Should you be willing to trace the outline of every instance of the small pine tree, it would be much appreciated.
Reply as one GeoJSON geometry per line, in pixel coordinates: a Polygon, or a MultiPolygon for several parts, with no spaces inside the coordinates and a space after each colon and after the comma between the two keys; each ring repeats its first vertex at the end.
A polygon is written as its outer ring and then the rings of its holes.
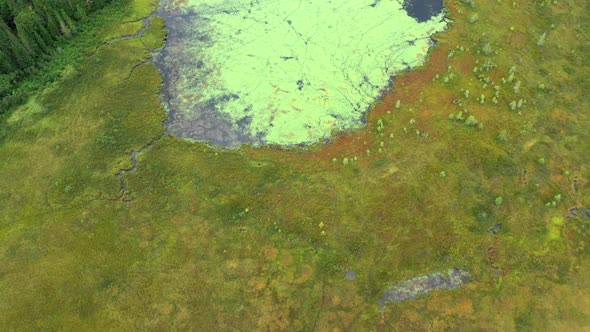
{"type": "Polygon", "coordinates": [[[485,55],[491,55],[493,51],[492,48],[490,41],[483,46],[482,50],[485,55]]]}
{"type": "Polygon", "coordinates": [[[544,32],[540,37],[537,42],[537,46],[541,47],[544,46],[546,39],[546,32],[544,32]]]}
{"type": "Polygon", "coordinates": [[[473,115],[471,115],[465,120],[464,124],[467,126],[475,126],[479,123],[473,115]]]}
{"type": "Polygon", "coordinates": [[[503,201],[503,198],[500,196],[498,196],[495,200],[495,204],[498,206],[502,205],[503,201]]]}
{"type": "Polygon", "coordinates": [[[507,142],[507,131],[505,130],[500,130],[500,131],[497,138],[498,140],[499,141],[503,143],[507,142]]]}

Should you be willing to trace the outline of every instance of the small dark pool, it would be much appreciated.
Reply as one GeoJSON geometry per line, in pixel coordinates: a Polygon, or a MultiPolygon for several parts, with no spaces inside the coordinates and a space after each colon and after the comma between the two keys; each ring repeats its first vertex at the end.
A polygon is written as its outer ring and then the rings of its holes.
{"type": "Polygon", "coordinates": [[[443,0],[404,0],[404,8],[408,15],[414,18],[419,22],[424,22],[430,20],[434,16],[440,14],[443,8],[443,0]]]}

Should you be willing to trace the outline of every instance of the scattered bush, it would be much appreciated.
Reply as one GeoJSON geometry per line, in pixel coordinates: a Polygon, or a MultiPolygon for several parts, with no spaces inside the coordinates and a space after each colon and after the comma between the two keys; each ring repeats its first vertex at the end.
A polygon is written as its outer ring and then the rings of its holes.
{"type": "Polygon", "coordinates": [[[537,46],[542,47],[540,46],[544,46],[546,39],[546,32],[544,32],[540,37],[537,42],[537,46]]]}
{"type": "Polygon", "coordinates": [[[498,141],[505,143],[507,140],[507,131],[505,130],[500,130],[500,131],[497,137],[498,141]]]}
{"type": "Polygon", "coordinates": [[[467,126],[475,126],[479,123],[473,115],[471,115],[465,120],[464,124],[467,126]]]}

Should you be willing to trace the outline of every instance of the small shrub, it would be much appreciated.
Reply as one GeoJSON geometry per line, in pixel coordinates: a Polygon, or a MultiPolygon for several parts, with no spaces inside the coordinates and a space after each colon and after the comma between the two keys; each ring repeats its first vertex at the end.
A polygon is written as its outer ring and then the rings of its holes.
{"type": "Polygon", "coordinates": [[[514,86],[514,88],[513,88],[515,93],[518,94],[520,93],[520,88],[521,82],[519,81],[517,81],[514,86]]]}
{"type": "Polygon", "coordinates": [[[383,131],[384,129],[384,123],[382,119],[379,119],[377,122],[377,130],[379,131],[383,131]]]}
{"type": "Polygon", "coordinates": [[[517,102],[513,100],[513,101],[510,102],[509,106],[511,110],[516,110],[517,106],[517,102]]]}
{"type": "Polygon", "coordinates": [[[544,32],[540,37],[537,42],[538,43],[536,43],[538,47],[540,47],[544,46],[546,39],[546,32],[544,32]]]}
{"type": "Polygon", "coordinates": [[[65,194],[66,193],[70,193],[74,191],[74,187],[71,185],[66,185],[64,189],[65,194]]]}
{"type": "Polygon", "coordinates": [[[492,44],[488,42],[483,46],[482,51],[485,55],[491,55],[493,52],[491,45],[492,44]]]}
{"type": "Polygon", "coordinates": [[[475,126],[479,123],[473,115],[471,115],[465,120],[464,124],[467,126],[475,126]]]}
{"type": "Polygon", "coordinates": [[[500,130],[500,131],[497,137],[498,141],[505,143],[507,140],[507,131],[505,130],[500,130]]]}

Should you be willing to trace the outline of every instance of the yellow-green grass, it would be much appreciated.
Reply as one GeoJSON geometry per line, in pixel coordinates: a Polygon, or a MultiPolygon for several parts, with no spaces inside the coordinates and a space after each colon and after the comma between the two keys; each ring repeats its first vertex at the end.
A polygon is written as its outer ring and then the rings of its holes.
{"type": "MultiPolygon", "coordinates": [[[[145,60],[160,46],[165,33],[156,17],[141,39],[118,40],[102,46],[80,66],[70,68],[57,84],[37,94],[7,118],[7,135],[0,145],[0,319],[6,330],[423,330],[427,329],[488,330],[581,330],[590,324],[590,271],[589,220],[567,217],[569,207],[590,207],[590,144],[587,94],[589,68],[583,57],[588,45],[587,13],[581,0],[551,4],[503,2],[467,4],[448,2],[454,22],[451,30],[438,36],[439,44],[424,67],[397,79],[394,91],[370,114],[366,129],[337,137],[332,144],[304,150],[257,149],[225,150],[164,135],[165,116],[157,97],[162,80],[155,66],[145,60]],[[382,314],[377,302],[389,284],[452,267],[468,270],[475,276],[462,290],[432,293],[409,302],[388,305],[382,314]],[[493,84],[484,89],[472,71],[478,60],[480,66],[488,57],[498,66],[487,74],[497,83],[516,64],[516,79],[523,81],[519,95],[504,83],[498,105],[491,103],[493,84]],[[471,90],[464,107],[485,125],[481,130],[447,118],[463,109],[451,102],[464,94],[461,89],[471,90]],[[136,172],[116,173],[133,167],[129,152],[141,150],[136,172]],[[517,97],[529,100],[520,110],[511,111],[508,103],[517,97]],[[498,55],[477,53],[489,41],[498,55]],[[549,31],[544,47],[535,45],[542,32],[549,31]],[[358,279],[351,281],[344,277],[345,270],[355,270],[358,279]],[[459,46],[465,49],[448,58],[448,51],[459,46]],[[455,77],[444,83],[450,64],[455,77]],[[500,130],[506,130],[507,141],[497,140],[500,130]],[[483,105],[474,99],[484,92],[487,98],[483,105]],[[475,24],[467,21],[476,11],[480,17],[475,24]],[[487,231],[501,223],[498,235],[487,231]]],[[[139,20],[155,10],[155,2],[132,1],[125,22],[139,20]]],[[[98,36],[124,36],[130,33],[123,22],[117,34],[110,25],[99,28],[98,36]]]]}

